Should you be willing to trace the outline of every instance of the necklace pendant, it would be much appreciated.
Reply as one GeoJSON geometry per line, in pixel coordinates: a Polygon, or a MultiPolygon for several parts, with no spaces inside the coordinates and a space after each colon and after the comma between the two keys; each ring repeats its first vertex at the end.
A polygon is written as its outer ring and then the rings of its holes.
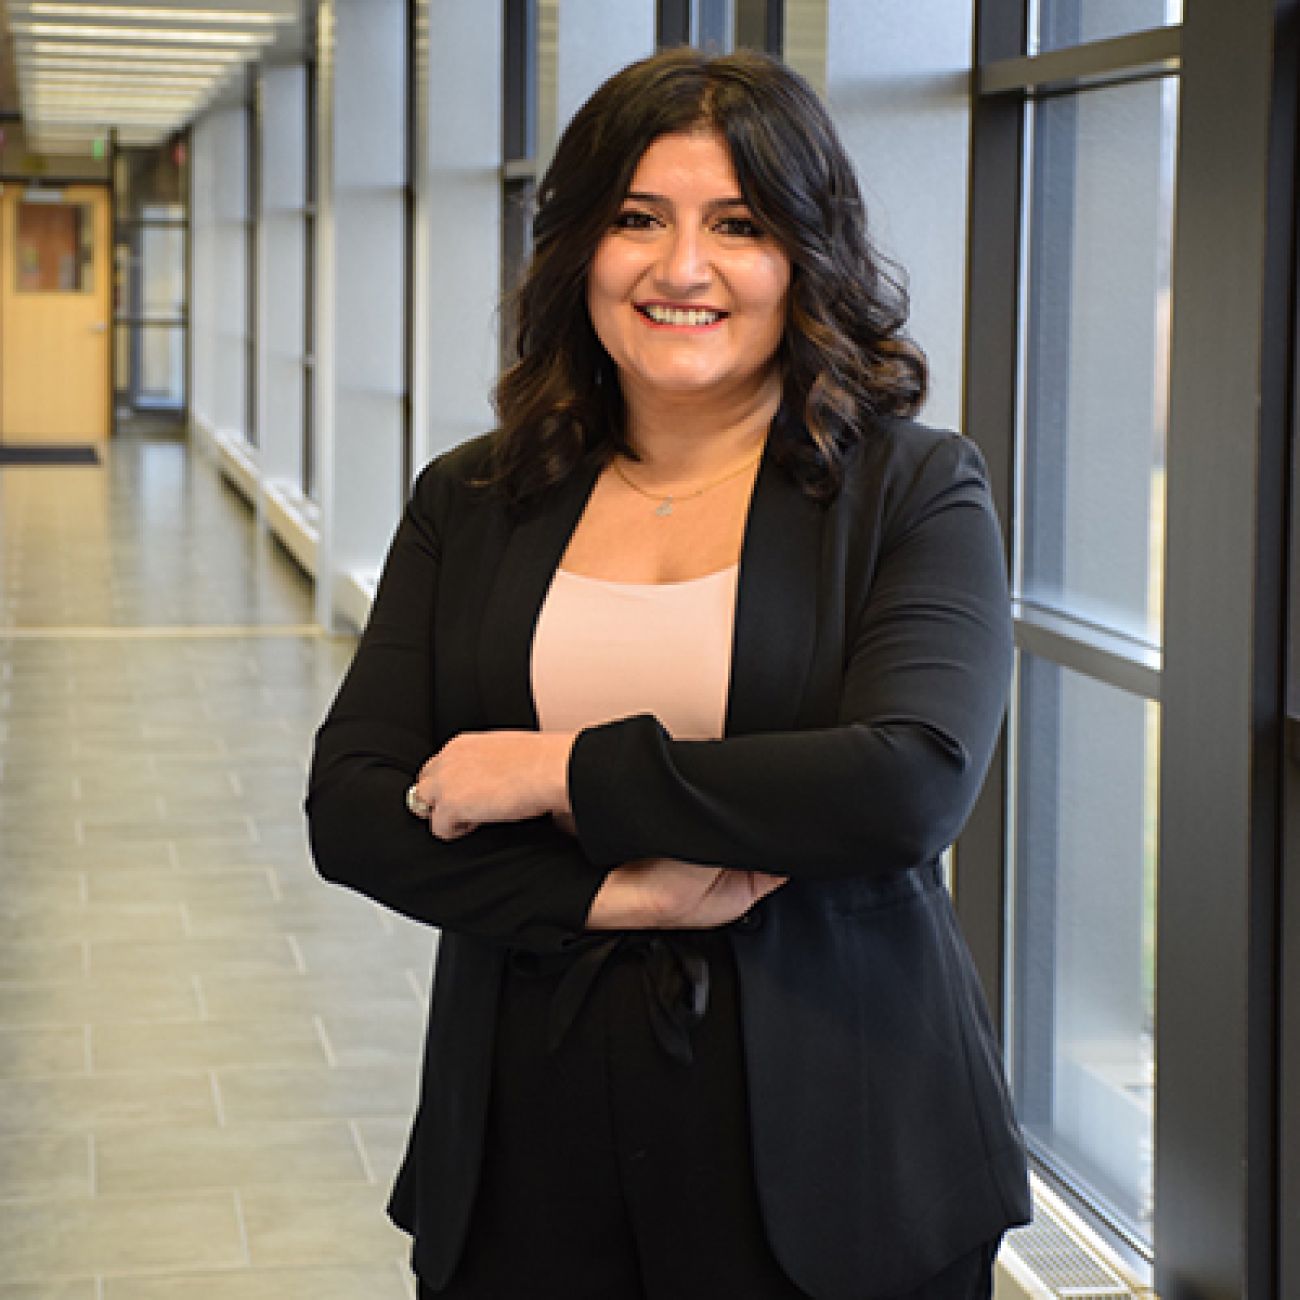
{"type": "Polygon", "coordinates": [[[672,514],[673,508],[673,498],[669,496],[663,499],[656,507],[654,513],[659,517],[666,517],[672,514]]]}

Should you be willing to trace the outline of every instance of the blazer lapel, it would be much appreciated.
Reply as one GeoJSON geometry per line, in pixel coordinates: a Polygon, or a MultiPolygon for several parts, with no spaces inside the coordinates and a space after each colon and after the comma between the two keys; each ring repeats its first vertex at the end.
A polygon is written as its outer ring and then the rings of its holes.
{"type": "Polygon", "coordinates": [[[773,460],[769,449],[760,464],[742,546],[726,729],[728,735],[787,729],[796,725],[814,651],[818,622],[818,578],[824,507],[809,499],[787,473],[773,460]]]}
{"type": "Polygon", "coordinates": [[[593,465],[581,466],[539,504],[533,504],[510,528],[484,605],[479,637],[478,667],[481,698],[494,725],[536,730],[538,722],[531,689],[531,647],[536,623],[551,580],[595,482],[599,470],[593,465]]]}

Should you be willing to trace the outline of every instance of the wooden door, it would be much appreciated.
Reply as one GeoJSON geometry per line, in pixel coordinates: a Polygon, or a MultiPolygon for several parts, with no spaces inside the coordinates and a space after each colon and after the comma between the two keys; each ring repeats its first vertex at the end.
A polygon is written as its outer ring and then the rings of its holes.
{"type": "Polygon", "coordinates": [[[9,443],[74,443],[106,439],[110,431],[110,334],[109,191],[102,186],[82,185],[38,189],[7,182],[0,193],[0,440],[9,443]]]}

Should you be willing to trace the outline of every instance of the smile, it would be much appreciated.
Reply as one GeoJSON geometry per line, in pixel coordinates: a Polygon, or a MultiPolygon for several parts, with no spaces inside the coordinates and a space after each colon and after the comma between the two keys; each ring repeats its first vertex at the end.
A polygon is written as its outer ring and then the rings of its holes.
{"type": "Polygon", "coordinates": [[[707,308],[681,308],[658,304],[645,304],[635,307],[639,313],[656,325],[683,327],[701,327],[713,325],[724,319],[727,313],[707,308]]]}

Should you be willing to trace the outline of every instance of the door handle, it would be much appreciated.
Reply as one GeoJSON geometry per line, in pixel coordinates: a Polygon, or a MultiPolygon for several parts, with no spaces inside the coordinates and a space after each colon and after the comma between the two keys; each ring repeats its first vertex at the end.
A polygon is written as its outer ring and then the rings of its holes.
{"type": "Polygon", "coordinates": [[[88,327],[90,332],[98,334],[106,333],[107,327],[105,322],[97,322],[92,324],[88,327]]]}

